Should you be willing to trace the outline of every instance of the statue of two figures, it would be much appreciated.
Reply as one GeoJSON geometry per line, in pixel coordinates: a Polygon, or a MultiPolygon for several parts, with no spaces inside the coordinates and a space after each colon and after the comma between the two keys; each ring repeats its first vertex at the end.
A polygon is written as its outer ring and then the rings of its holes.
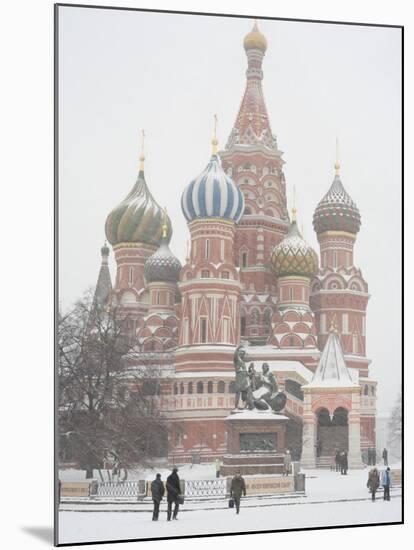
{"type": "Polygon", "coordinates": [[[277,412],[282,410],[286,403],[286,395],[282,392],[278,392],[277,382],[267,363],[263,363],[261,374],[256,371],[252,362],[247,370],[244,360],[247,353],[241,345],[235,350],[234,357],[234,364],[236,376],[235,409],[245,409],[277,412]],[[241,400],[242,406],[239,405],[241,400]]]}

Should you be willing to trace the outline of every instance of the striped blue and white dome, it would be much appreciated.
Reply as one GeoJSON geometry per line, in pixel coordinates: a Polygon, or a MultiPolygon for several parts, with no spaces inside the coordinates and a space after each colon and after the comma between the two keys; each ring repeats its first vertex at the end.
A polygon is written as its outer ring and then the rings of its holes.
{"type": "Polygon", "coordinates": [[[181,200],[181,204],[184,215],[188,222],[198,218],[207,218],[211,217],[228,219],[238,223],[243,215],[244,209],[244,197],[240,190],[230,177],[226,175],[222,168],[220,160],[217,154],[213,154],[208,164],[202,173],[192,181],[184,190],[181,200]]]}

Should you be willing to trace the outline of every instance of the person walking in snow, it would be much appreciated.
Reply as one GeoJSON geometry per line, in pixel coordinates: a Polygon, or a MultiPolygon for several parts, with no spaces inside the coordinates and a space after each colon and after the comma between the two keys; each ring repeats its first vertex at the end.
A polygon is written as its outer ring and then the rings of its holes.
{"type": "Polygon", "coordinates": [[[381,485],[383,486],[384,492],[384,500],[386,501],[390,501],[390,488],[392,484],[392,479],[391,472],[389,467],[387,467],[381,474],[381,485]]]}
{"type": "Polygon", "coordinates": [[[383,462],[384,462],[384,466],[388,467],[388,452],[386,448],[384,447],[382,454],[383,462]]]}
{"type": "Polygon", "coordinates": [[[167,494],[167,521],[171,521],[171,516],[172,514],[172,519],[177,520],[177,517],[179,509],[179,497],[181,493],[180,482],[178,474],[178,468],[174,467],[171,474],[167,478],[166,482],[167,494]],[[174,510],[172,513],[172,505],[174,502],[174,510]]]}
{"type": "Polygon", "coordinates": [[[284,470],[283,474],[284,476],[288,476],[290,472],[291,466],[291,455],[289,450],[286,450],[286,453],[284,457],[284,470]]]}
{"type": "Polygon", "coordinates": [[[367,486],[371,492],[372,497],[372,501],[375,501],[375,496],[376,492],[378,489],[380,484],[380,480],[379,473],[377,469],[378,468],[373,468],[369,473],[368,481],[367,482],[367,486]]]}
{"type": "Polygon", "coordinates": [[[245,481],[241,475],[239,470],[233,478],[231,483],[230,492],[230,497],[234,499],[236,507],[236,514],[239,514],[241,497],[246,495],[246,488],[245,481]]]}
{"type": "Polygon", "coordinates": [[[157,521],[159,516],[159,512],[160,504],[164,495],[165,491],[164,485],[161,479],[161,474],[157,472],[156,478],[151,484],[151,491],[153,503],[154,504],[152,521],[157,521]]]}
{"type": "Polygon", "coordinates": [[[216,478],[219,478],[220,476],[221,465],[222,465],[220,460],[221,459],[217,458],[215,460],[215,466],[216,478]]]}

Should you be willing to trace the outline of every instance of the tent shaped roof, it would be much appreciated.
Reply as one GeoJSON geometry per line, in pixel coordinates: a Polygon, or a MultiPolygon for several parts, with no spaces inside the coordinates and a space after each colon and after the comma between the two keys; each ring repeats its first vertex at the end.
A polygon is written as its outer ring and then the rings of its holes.
{"type": "Polygon", "coordinates": [[[328,338],[321,356],[316,370],[311,381],[306,387],[359,387],[358,380],[358,372],[349,370],[346,365],[338,332],[335,328],[331,328],[328,338]]]}

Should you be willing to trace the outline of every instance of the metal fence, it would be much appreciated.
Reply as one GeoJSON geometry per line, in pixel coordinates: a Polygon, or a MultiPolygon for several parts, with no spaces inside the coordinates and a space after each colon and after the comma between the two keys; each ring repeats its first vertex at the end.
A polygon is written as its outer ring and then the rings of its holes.
{"type": "Polygon", "coordinates": [[[207,480],[185,480],[185,496],[188,497],[213,497],[211,496],[224,497],[226,494],[226,478],[217,478],[219,479],[207,480]]]}
{"type": "Polygon", "coordinates": [[[99,482],[98,485],[96,495],[98,497],[121,497],[128,498],[142,496],[145,492],[145,482],[141,481],[121,481],[119,482],[99,482]]]}

